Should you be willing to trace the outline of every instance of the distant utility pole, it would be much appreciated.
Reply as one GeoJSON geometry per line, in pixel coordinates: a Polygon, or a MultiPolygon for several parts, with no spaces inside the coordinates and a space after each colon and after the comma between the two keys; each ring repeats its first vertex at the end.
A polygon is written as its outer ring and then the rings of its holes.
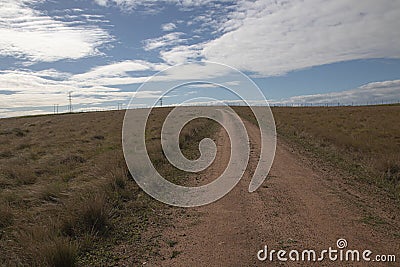
{"type": "Polygon", "coordinates": [[[163,104],[163,98],[161,96],[160,101],[160,105],[162,108],[163,104]]]}
{"type": "Polygon", "coordinates": [[[54,114],[58,114],[58,107],[59,105],[58,104],[54,104],[53,110],[54,114]]]}
{"type": "Polygon", "coordinates": [[[122,110],[123,109],[122,106],[123,108],[123,103],[118,103],[118,107],[117,110],[122,110]]]}
{"type": "Polygon", "coordinates": [[[69,113],[72,113],[73,112],[72,103],[72,96],[71,95],[72,91],[70,91],[69,93],[68,91],[69,106],[69,113]]]}

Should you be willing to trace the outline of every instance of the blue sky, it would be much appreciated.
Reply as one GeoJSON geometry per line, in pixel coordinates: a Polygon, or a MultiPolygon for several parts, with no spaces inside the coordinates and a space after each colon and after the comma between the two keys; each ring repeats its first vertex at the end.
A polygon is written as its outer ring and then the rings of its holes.
{"type": "MultiPolygon", "coordinates": [[[[400,32],[397,25],[400,20],[400,2],[395,0],[369,1],[320,0],[290,1],[271,0],[253,1],[171,0],[154,1],[144,0],[87,0],[61,1],[39,0],[0,0],[0,117],[53,112],[53,104],[58,104],[60,111],[67,110],[67,92],[72,91],[75,111],[117,108],[118,103],[127,104],[138,87],[152,75],[173,65],[194,61],[210,61],[229,65],[250,76],[260,88],[270,103],[365,103],[398,101],[400,97],[400,32]]],[[[211,94],[220,98],[227,97],[218,88],[198,89],[202,93],[190,92],[188,87],[186,94],[176,93],[165,99],[167,103],[173,104],[183,100],[182,95],[204,96],[211,94]]],[[[148,91],[136,96],[151,101],[158,96],[156,92],[148,91]]],[[[207,80],[210,74],[202,73],[203,77],[199,76],[199,70],[194,67],[187,75],[207,80]]]]}

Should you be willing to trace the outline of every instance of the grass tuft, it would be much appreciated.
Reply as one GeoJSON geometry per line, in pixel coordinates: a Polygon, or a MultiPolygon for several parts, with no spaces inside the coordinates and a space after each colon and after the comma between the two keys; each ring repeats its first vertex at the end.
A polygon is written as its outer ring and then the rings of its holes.
{"type": "Polygon", "coordinates": [[[13,214],[9,204],[7,203],[0,202],[0,229],[2,229],[12,225],[13,219],[13,214]]]}
{"type": "Polygon", "coordinates": [[[77,155],[70,155],[60,160],[60,164],[69,165],[71,165],[81,163],[85,163],[86,161],[86,159],[81,156],[77,155]]]}
{"type": "Polygon", "coordinates": [[[45,262],[48,266],[61,267],[71,267],[76,265],[76,261],[78,253],[78,246],[72,241],[67,238],[63,237],[59,237],[54,240],[52,240],[41,248],[41,253],[43,258],[45,262]]]}
{"type": "Polygon", "coordinates": [[[65,188],[65,185],[60,182],[53,182],[43,187],[41,194],[41,199],[48,201],[58,202],[58,200],[60,196],[61,191],[65,188]]]}
{"type": "Polygon", "coordinates": [[[103,140],[106,138],[102,135],[94,135],[92,138],[92,139],[103,140]]]}
{"type": "Polygon", "coordinates": [[[4,150],[6,151],[1,151],[0,154],[0,158],[6,159],[9,158],[13,157],[13,153],[9,150],[4,150]]]}
{"type": "Polygon", "coordinates": [[[76,242],[67,237],[60,235],[60,234],[55,225],[50,222],[50,225],[46,226],[42,225],[36,225],[21,230],[18,235],[18,239],[22,248],[26,253],[26,261],[29,265],[38,266],[70,267],[75,266],[78,254],[78,246],[76,242]]]}
{"type": "Polygon", "coordinates": [[[111,214],[111,210],[107,201],[106,193],[92,193],[80,199],[73,201],[70,205],[68,215],[63,220],[61,224],[61,230],[66,236],[77,237],[82,236],[87,233],[91,233],[95,235],[105,235],[110,228],[111,224],[109,219],[111,214]]]}
{"type": "Polygon", "coordinates": [[[12,181],[17,185],[29,185],[34,184],[37,180],[37,178],[33,170],[28,166],[22,166],[15,164],[10,164],[2,168],[3,175],[8,179],[12,181]]]}
{"type": "Polygon", "coordinates": [[[106,231],[109,225],[109,211],[107,208],[106,198],[104,194],[94,194],[87,199],[87,203],[83,207],[81,211],[82,220],[88,229],[92,229],[98,232],[103,233],[106,231]]]}

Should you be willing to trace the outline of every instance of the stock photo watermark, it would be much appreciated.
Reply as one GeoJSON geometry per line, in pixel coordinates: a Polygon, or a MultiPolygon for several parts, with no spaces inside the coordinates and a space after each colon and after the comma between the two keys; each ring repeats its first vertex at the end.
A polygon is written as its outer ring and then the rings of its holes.
{"type": "Polygon", "coordinates": [[[376,254],[370,249],[363,250],[351,249],[348,248],[348,243],[346,239],[338,239],[336,243],[336,247],[330,247],[326,249],[318,250],[311,249],[297,250],[290,250],[290,251],[282,249],[278,250],[273,249],[269,249],[267,245],[262,249],[257,252],[257,260],[264,262],[285,262],[289,261],[296,262],[320,262],[324,261],[341,262],[396,262],[396,255],[392,254],[376,254]]]}
{"type": "Polygon", "coordinates": [[[191,207],[209,204],[221,198],[232,190],[241,178],[249,163],[250,147],[249,138],[243,121],[226,100],[221,99],[221,95],[226,92],[235,97],[231,102],[240,103],[250,108],[257,122],[261,136],[261,144],[259,161],[249,185],[248,191],[253,192],[261,185],[267,176],[274,158],[276,146],[276,130],[273,116],[265,96],[253,81],[243,73],[226,65],[209,62],[193,62],[172,67],[160,72],[152,77],[139,88],[130,102],[125,114],[122,133],[124,155],[128,168],[138,185],[148,194],[154,198],[166,204],[183,207],[191,207]],[[179,135],[185,125],[196,118],[207,118],[217,122],[224,128],[229,137],[231,149],[231,158],[223,173],[216,179],[208,184],[196,187],[189,187],[174,184],[165,179],[154,167],[149,157],[145,140],[146,125],[152,110],[182,87],[191,88],[212,88],[211,94],[191,97],[193,92],[185,94],[177,94],[182,96],[179,103],[174,104],[163,124],[161,134],[161,142],[163,153],[170,164],[183,171],[194,173],[207,169],[215,159],[217,148],[213,140],[205,137],[199,144],[200,157],[195,160],[189,160],[182,153],[179,146],[179,135]],[[156,96],[152,102],[144,103],[140,96],[144,94],[156,96]],[[136,107],[147,107],[140,109],[136,107]]]}

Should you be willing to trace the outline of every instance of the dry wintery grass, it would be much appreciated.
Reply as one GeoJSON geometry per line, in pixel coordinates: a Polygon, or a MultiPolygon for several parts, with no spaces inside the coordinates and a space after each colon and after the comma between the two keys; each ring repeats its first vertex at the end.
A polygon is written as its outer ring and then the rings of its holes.
{"type": "Polygon", "coordinates": [[[123,113],[110,113],[74,114],[55,116],[46,116],[6,119],[0,121],[0,168],[1,234],[0,244],[1,256],[0,262],[7,265],[22,264],[60,266],[63,261],[68,267],[76,262],[82,253],[78,254],[79,240],[89,232],[96,238],[104,232],[110,215],[107,211],[109,202],[118,198],[106,196],[101,186],[111,180],[106,163],[100,168],[97,160],[106,158],[109,162],[113,158],[123,161],[120,151],[120,135],[123,113]],[[69,234],[65,230],[67,223],[75,235],[69,234]],[[105,138],[98,138],[101,134],[105,138]]]}
{"type": "Polygon", "coordinates": [[[306,149],[316,153],[337,166],[345,169],[357,177],[379,185],[395,193],[400,198],[400,105],[388,105],[386,106],[344,107],[329,107],[273,108],[278,134],[303,145],[306,149]]]}
{"type": "MultiPolygon", "coordinates": [[[[122,262],[137,266],[142,258],[157,253],[157,246],[142,235],[149,225],[164,225],[163,207],[139,189],[127,170],[122,154],[121,143],[122,111],[72,114],[4,119],[0,121],[0,265],[37,265],[44,266],[103,265],[116,265],[122,262]],[[129,246],[135,248],[127,253],[123,253],[129,246]]],[[[303,148],[338,167],[399,194],[400,152],[399,122],[400,106],[376,106],[372,107],[288,108],[273,108],[279,135],[298,144],[303,148]]],[[[146,144],[155,167],[171,181],[181,184],[190,176],[174,168],[162,155],[160,141],[160,125],[171,109],[161,108],[151,115],[146,132],[146,144]]],[[[180,138],[180,144],[187,158],[195,158],[200,155],[196,147],[203,136],[211,137],[218,127],[207,119],[199,119],[184,128],[180,138]]],[[[252,122],[252,117],[248,109],[238,108],[241,115],[252,122]]]]}
{"type": "MultiPolygon", "coordinates": [[[[0,119],[0,265],[30,265],[53,266],[94,265],[109,265],[116,264],[127,257],[130,264],[138,264],[140,259],[157,251],[141,236],[149,223],[159,223],[162,206],[141,191],[130,176],[123,158],[121,144],[121,130],[124,112],[120,111],[77,114],[68,114],[52,116],[41,116],[5,119],[0,119]],[[118,250],[110,249],[122,244],[136,247],[129,255],[122,255],[118,250]]],[[[155,111],[148,126],[147,144],[152,160],[160,171],[175,181],[184,179],[187,175],[178,171],[167,162],[161,152],[160,139],[160,126],[170,109],[161,108],[155,111]]],[[[187,140],[186,136],[193,137],[202,128],[205,134],[210,134],[212,130],[207,119],[189,124],[182,133],[182,140],[187,140]]],[[[184,153],[196,156],[196,140],[189,142],[181,141],[184,153]]]]}
{"type": "MultiPolygon", "coordinates": [[[[271,107],[275,120],[278,136],[299,145],[302,150],[312,154],[325,163],[328,163],[339,170],[347,172],[360,180],[375,184],[392,193],[400,200],[400,105],[384,105],[380,106],[342,107],[271,107]]],[[[256,124],[255,119],[250,109],[245,107],[235,107],[242,117],[256,124]]]]}

